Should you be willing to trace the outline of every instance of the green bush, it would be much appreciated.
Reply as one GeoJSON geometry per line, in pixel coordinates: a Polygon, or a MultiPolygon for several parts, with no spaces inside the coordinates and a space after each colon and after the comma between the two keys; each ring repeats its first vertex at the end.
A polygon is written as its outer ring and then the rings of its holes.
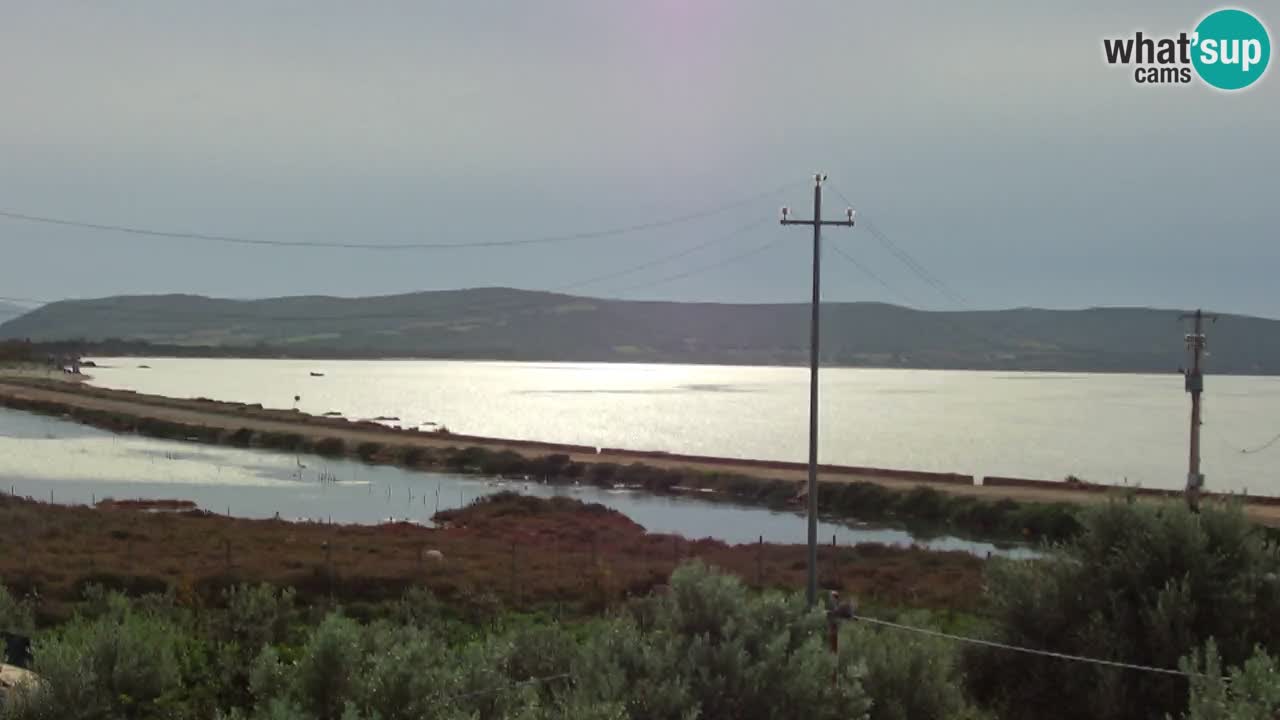
{"type": "Polygon", "coordinates": [[[613,463],[597,463],[588,466],[586,476],[589,482],[595,485],[602,486],[609,486],[613,485],[620,470],[620,466],[613,463]]]}
{"type": "Polygon", "coordinates": [[[929,717],[971,717],[950,646],[849,626],[838,657],[826,648],[826,619],[796,596],[751,593],[736,579],[694,562],[675,571],[667,593],[631,602],[619,614],[574,626],[511,615],[486,621],[483,634],[451,617],[449,609],[424,590],[413,591],[369,625],[335,612],[305,631],[291,592],[264,586],[236,586],[224,592],[225,606],[202,609],[198,623],[167,594],[131,600],[97,586],[88,589],[81,614],[68,625],[36,641],[36,667],[48,684],[0,715],[7,720],[209,717],[209,708],[218,707],[222,720],[323,720],[447,718],[639,718],[659,720],[699,717],[756,719],[787,717],[910,720],[929,717]],[[205,635],[198,642],[187,628],[199,628],[205,635]]]}
{"type": "Polygon", "coordinates": [[[335,437],[326,437],[317,442],[314,449],[317,454],[328,457],[342,457],[345,453],[345,443],[341,438],[335,437]]]}
{"type": "Polygon", "coordinates": [[[297,696],[303,709],[319,720],[339,720],[348,701],[352,698],[355,686],[360,677],[361,643],[361,629],[354,621],[337,614],[331,614],[322,622],[302,649],[296,665],[295,678],[297,696]]]}
{"type": "Polygon", "coordinates": [[[433,455],[428,449],[415,446],[406,445],[401,447],[399,451],[399,462],[406,467],[415,467],[428,466],[433,464],[435,459],[433,455]]]}
{"type": "MultiPolygon", "coordinates": [[[[783,717],[843,718],[864,716],[870,704],[859,680],[865,662],[854,656],[842,663],[824,647],[824,617],[807,611],[798,598],[752,596],[737,580],[695,564],[681,568],[672,579],[672,593],[618,617],[597,621],[578,634],[561,625],[525,625],[449,646],[436,631],[434,601],[406,597],[407,624],[380,622],[364,627],[338,614],[329,615],[294,651],[283,645],[265,645],[249,672],[248,683],[254,702],[248,717],[407,720],[411,718],[641,718],[657,720],[696,717],[770,718],[783,717]]],[[[254,606],[273,604],[257,591],[254,606]]],[[[256,619],[262,613],[239,611],[256,619]]]]}
{"type": "Polygon", "coordinates": [[[24,720],[93,720],[104,718],[185,717],[195,703],[194,693],[183,693],[183,668],[191,665],[189,640],[178,626],[163,618],[128,610],[118,617],[109,615],[96,619],[78,618],[52,635],[37,639],[33,645],[34,671],[44,680],[39,688],[22,699],[12,717],[24,720]]]}
{"type": "Polygon", "coordinates": [[[491,454],[489,450],[476,446],[470,446],[460,450],[456,450],[449,454],[446,464],[449,468],[459,472],[480,471],[488,460],[491,454]]]}
{"type": "Polygon", "coordinates": [[[619,622],[592,637],[576,675],[586,701],[623,703],[632,718],[686,718],[695,710],[698,717],[766,718],[785,717],[834,718],[859,717],[867,711],[869,703],[858,678],[863,668],[858,664],[841,666],[824,645],[825,619],[818,613],[807,611],[799,598],[778,596],[752,597],[738,579],[711,571],[697,563],[680,567],[672,576],[669,594],[655,602],[647,613],[619,622]]]}
{"type": "Polygon", "coordinates": [[[381,720],[413,720],[434,716],[443,696],[449,689],[450,665],[446,647],[426,631],[381,626],[370,629],[367,655],[352,702],[360,710],[363,717],[375,717],[381,720]]]}
{"type": "Polygon", "coordinates": [[[570,467],[574,464],[568,454],[550,454],[536,459],[530,465],[528,473],[538,478],[546,477],[556,479],[568,476],[570,467]]]}
{"type": "Polygon", "coordinates": [[[356,446],[356,455],[366,462],[372,461],[383,449],[382,443],[371,441],[365,441],[356,446]]]}
{"type": "Polygon", "coordinates": [[[947,505],[949,499],[936,489],[926,486],[917,486],[898,498],[896,511],[900,514],[914,521],[935,524],[940,524],[947,520],[949,514],[947,505]]]}
{"type": "Polygon", "coordinates": [[[258,434],[258,440],[262,447],[270,449],[293,451],[301,450],[305,444],[305,439],[301,434],[285,432],[263,432],[258,434]]]}
{"type": "Polygon", "coordinates": [[[0,631],[9,632],[29,636],[34,630],[34,618],[32,604],[29,600],[15,598],[8,589],[0,584],[0,631]]]}
{"type": "MultiPolygon", "coordinates": [[[[1280,640],[1280,587],[1275,579],[1280,557],[1237,507],[1208,507],[1196,515],[1180,504],[1111,502],[1082,512],[1080,534],[1040,562],[993,560],[987,581],[994,620],[993,639],[1009,644],[1174,669],[1181,659],[1213,637],[1226,663],[1241,664],[1258,644],[1274,650],[1280,640]]],[[[1121,718],[1158,716],[1180,712],[1186,703],[1185,684],[1175,677],[1077,663],[1065,668],[1062,660],[989,649],[973,649],[964,663],[975,695],[988,704],[1009,708],[1010,716],[1044,718],[1121,718]]]]}
{"type": "MultiPolygon", "coordinates": [[[[856,623],[848,623],[840,632],[840,652],[845,664],[860,662],[865,666],[863,685],[872,702],[870,720],[929,720],[935,718],[975,717],[975,709],[970,706],[963,689],[963,681],[955,645],[946,641],[918,635],[903,635],[900,631],[876,629],[856,623]]],[[[919,627],[928,627],[933,623],[922,613],[902,617],[900,622],[919,627]]]]}
{"type": "Polygon", "coordinates": [[[251,699],[248,692],[252,664],[266,646],[288,642],[298,615],[295,605],[295,592],[290,589],[280,591],[270,585],[262,584],[257,586],[241,585],[227,589],[223,595],[226,605],[225,611],[213,614],[209,622],[210,640],[214,645],[219,684],[223,688],[222,699],[226,706],[247,706],[251,699]]]}
{"type": "Polygon", "coordinates": [[[523,474],[526,467],[525,457],[508,449],[490,453],[479,463],[479,468],[482,473],[488,475],[506,475],[523,474]]]}
{"type": "Polygon", "coordinates": [[[1224,675],[1221,658],[1215,644],[1210,642],[1203,653],[1195,652],[1181,664],[1183,671],[1196,676],[1191,680],[1190,695],[1185,720],[1273,720],[1280,715],[1280,663],[1259,648],[1241,667],[1233,668],[1224,675]]]}
{"type": "Polygon", "coordinates": [[[241,428],[227,435],[226,441],[228,444],[239,447],[248,447],[253,443],[254,434],[252,430],[248,428],[241,428]]]}

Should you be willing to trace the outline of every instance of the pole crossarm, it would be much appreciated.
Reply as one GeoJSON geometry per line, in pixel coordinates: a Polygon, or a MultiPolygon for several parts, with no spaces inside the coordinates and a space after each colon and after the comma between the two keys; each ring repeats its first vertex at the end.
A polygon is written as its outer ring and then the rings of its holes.
{"type": "MultiPolygon", "coordinates": [[[[821,220],[818,224],[824,227],[829,226],[855,227],[855,221],[846,219],[847,220],[821,220]]],[[[812,220],[784,218],[781,222],[782,225],[799,225],[814,226],[814,221],[812,220]]]]}

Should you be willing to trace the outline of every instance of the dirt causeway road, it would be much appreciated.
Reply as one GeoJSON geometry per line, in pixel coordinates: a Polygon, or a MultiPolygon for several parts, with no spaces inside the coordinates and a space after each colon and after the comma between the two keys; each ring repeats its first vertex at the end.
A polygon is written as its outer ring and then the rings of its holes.
{"type": "MultiPolygon", "coordinates": [[[[394,429],[371,422],[355,422],[340,418],[310,416],[297,411],[264,409],[259,406],[198,399],[179,399],[99,388],[84,384],[0,370],[0,406],[29,407],[35,404],[110,413],[130,420],[153,419],[232,432],[245,427],[255,432],[296,433],[315,441],[330,437],[341,438],[348,448],[369,442],[434,449],[450,447],[480,446],[493,450],[508,450],[531,457],[563,452],[577,462],[628,464],[641,461],[652,466],[710,472],[731,472],[745,475],[801,481],[808,476],[803,463],[767,463],[729,458],[705,458],[636,451],[588,448],[579,446],[394,429]]],[[[867,482],[902,491],[924,485],[945,493],[997,500],[1006,498],[1021,502],[1061,502],[1084,503],[1104,501],[1108,493],[1085,491],[1048,483],[1037,486],[977,486],[963,476],[827,466],[819,473],[820,482],[867,482]]],[[[1251,502],[1246,505],[1246,513],[1257,522],[1280,527],[1280,504],[1251,502]]]]}

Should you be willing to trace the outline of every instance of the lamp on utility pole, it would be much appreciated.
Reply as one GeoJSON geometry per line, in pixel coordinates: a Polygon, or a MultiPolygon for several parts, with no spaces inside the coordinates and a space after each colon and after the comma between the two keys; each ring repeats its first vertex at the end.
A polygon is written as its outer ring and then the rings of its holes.
{"type": "Polygon", "coordinates": [[[817,497],[818,385],[819,356],[821,256],[821,228],[828,225],[850,227],[854,226],[854,210],[847,208],[845,219],[837,221],[822,220],[821,211],[822,185],[827,176],[820,173],[814,175],[814,206],[812,220],[791,219],[789,208],[782,208],[781,225],[811,225],[813,229],[813,268],[811,314],[810,381],[809,435],[807,500],[808,540],[808,569],[806,595],[808,606],[813,608],[817,597],[817,527],[818,505],[817,497]]]}
{"type": "Polygon", "coordinates": [[[1182,315],[1181,319],[1185,320],[1190,319],[1194,320],[1194,329],[1192,333],[1185,335],[1186,344],[1192,355],[1192,367],[1185,371],[1185,390],[1191,394],[1189,465],[1185,495],[1189,508],[1194,512],[1198,512],[1200,493],[1204,483],[1204,476],[1200,471],[1200,450],[1201,396],[1203,389],[1202,358],[1206,345],[1206,336],[1203,331],[1203,320],[1207,318],[1216,323],[1217,315],[1205,315],[1200,309],[1195,312],[1182,315]]]}

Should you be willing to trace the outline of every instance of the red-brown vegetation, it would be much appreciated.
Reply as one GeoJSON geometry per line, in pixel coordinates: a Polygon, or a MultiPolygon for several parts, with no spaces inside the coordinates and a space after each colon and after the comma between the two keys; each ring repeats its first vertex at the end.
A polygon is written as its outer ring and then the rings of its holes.
{"type": "MultiPolygon", "coordinates": [[[[414,585],[427,587],[442,598],[460,602],[499,600],[514,607],[561,605],[597,608],[665,583],[676,563],[694,557],[737,574],[754,586],[802,588],[805,572],[804,547],[766,544],[737,545],[649,533],[618,512],[568,499],[547,500],[504,495],[441,515],[442,528],[434,529],[403,523],[369,526],[235,519],[200,511],[156,513],[116,504],[111,511],[48,504],[3,495],[0,502],[0,582],[21,593],[38,592],[45,617],[61,617],[87,584],[98,583],[135,592],[175,589],[198,598],[212,599],[225,586],[240,582],[267,582],[295,587],[303,598],[349,602],[390,600],[414,585]]],[[[980,594],[982,560],[965,554],[865,545],[821,550],[822,583],[875,603],[972,610],[980,594]]]]}

